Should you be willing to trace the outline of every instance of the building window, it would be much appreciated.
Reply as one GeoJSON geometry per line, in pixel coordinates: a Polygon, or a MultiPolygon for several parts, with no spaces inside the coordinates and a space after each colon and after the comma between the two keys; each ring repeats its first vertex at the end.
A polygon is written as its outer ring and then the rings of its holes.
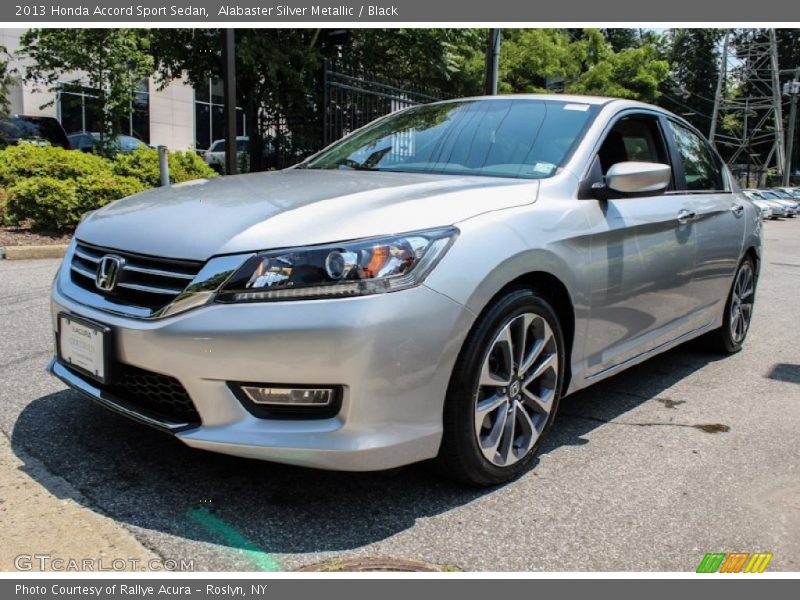
{"type": "MultiPolygon", "coordinates": [[[[209,79],[208,84],[197,86],[195,90],[195,147],[199,150],[207,150],[214,141],[224,137],[224,107],[223,84],[220,79],[209,79]]],[[[237,106],[236,115],[236,122],[237,136],[247,135],[247,128],[243,110],[237,106]]]]}
{"type": "MultiPolygon", "coordinates": [[[[99,103],[98,93],[96,89],[73,83],[63,83],[59,85],[58,100],[58,109],[59,119],[66,132],[70,134],[77,132],[97,132],[101,131],[102,113],[99,103]]],[[[116,130],[120,134],[133,136],[149,144],[150,139],[149,104],[149,90],[147,81],[143,81],[137,86],[129,114],[118,122],[116,130]]]]}

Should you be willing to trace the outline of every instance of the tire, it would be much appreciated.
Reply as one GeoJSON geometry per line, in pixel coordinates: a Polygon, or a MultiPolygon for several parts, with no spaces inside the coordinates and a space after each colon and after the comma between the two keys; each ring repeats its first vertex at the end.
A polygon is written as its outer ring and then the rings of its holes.
{"type": "Polygon", "coordinates": [[[442,444],[436,463],[447,476],[475,486],[491,486],[515,479],[528,468],[555,418],[563,384],[565,361],[563,332],[555,312],[548,302],[532,289],[515,289],[498,298],[479,318],[465,341],[452,374],[444,406],[442,444]]]}
{"type": "Polygon", "coordinates": [[[722,327],[710,333],[709,338],[710,346],[713,351],[723,354],[734,354],[740,351],[746,339],[753,313],[757,280],[754,261],[749,255],[742,260],[736,272],[726,303],[722,327]]]}

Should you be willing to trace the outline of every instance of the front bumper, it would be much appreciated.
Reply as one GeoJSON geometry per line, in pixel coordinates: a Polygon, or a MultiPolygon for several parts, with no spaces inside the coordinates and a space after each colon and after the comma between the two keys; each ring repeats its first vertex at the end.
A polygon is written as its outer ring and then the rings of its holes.
{"type": "Polygon", "coordinates": [[[184,386],[200,416],[201,424],[169,423],[141,412],[121,398],[112,396],[54,360],[50,371],[71,387],[114,411],[171,433],[189,446],[233,455],[311,467],[357,471],[388,469],[436,456],[442,435],[442,409],[450,374],[473,317],[463,306],[423,285],[409,290],[359,298],[224,305],[212,304],[163,319],[141,320],[115,315],[77,303],[62,292],[57,279],[51,298],[54,331],[59,312],[68,312],[112,327],[115,361],[175,378],[184,386]],[[257,418],[247,411],[227,384],[240,381],[290,385],[342,385],[342,407],[337,417],[315,420],[277,420],[257,418]]]}

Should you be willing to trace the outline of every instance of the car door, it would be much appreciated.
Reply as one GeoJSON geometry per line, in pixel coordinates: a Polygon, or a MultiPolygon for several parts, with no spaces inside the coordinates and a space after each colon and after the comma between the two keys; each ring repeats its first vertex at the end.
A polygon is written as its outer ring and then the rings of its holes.
{"type": "MultiPolygon", "coordinates": [[[[585,354],[592,379],[610,372],[625,362],[692,329],[695,325],[693,315],[696,305],[690,289],[695,263],[696,242],[693,220],[694,206],[692,197],[677,190],[674,181],[666,191],[651,195],[586,201],[586,211],[591,224],[591,302],[585,354]]],[[[644,111],[628,111],[619,116],[606,131],[591,167],[595,174],[588,177],[603,180],[603,176],[614,163],[629,161],[654,162],[671,165],[672,156],[664,130],[664,124],[658,114],[644,111]]]]}
{"type": "Polygon", "coordinates": [[[91,152],[94,146],[94,142],[91,136],[85,135],[81,135],[77,136],[74,136],[74,140],[71,144],[73,149],[79,150],[83,152],[91,152]]]}
{"type": "Polygon", "coordinates": [[[730,176],[722,161],[706,140],[687,124],[668,118],[668,134],[673,138],[676,157],[676,180],[678,187],[693,198],[695,214],[694,226],[697,243],[696,262],[692,288],[698,299],[707,321],[711,321],[727,298],[734,273],[741,255],[745,231],[745,203],[739,192],[734,192],[730,176]]]}

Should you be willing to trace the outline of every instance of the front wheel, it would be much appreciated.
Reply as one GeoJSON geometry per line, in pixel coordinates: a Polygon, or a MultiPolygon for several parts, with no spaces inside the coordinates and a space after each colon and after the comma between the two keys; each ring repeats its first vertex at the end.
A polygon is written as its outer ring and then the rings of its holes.
{"type": "Polygon", "coordinates": [[[757,280],[755,272],[755,266],[752,258],[747,257],[739,264],[726,304],[722,327],[711,333],[711,341],[714,349],[722,353],[731,354],[740,351],[748,333],[753,313],[757,280]]]}
{"type": "Polygon", "coordinates": [[[437,461],[449,476],[471,484],[484,486],[497,484],[516,478],[528,467],[554,419],[560,396],[565,362],[563,335],[557,316],[548,302],[530,289],[517,289],[506,294],[481,316],[466,340],[453,373],[445,402],[443,442],[437,461]]]}

